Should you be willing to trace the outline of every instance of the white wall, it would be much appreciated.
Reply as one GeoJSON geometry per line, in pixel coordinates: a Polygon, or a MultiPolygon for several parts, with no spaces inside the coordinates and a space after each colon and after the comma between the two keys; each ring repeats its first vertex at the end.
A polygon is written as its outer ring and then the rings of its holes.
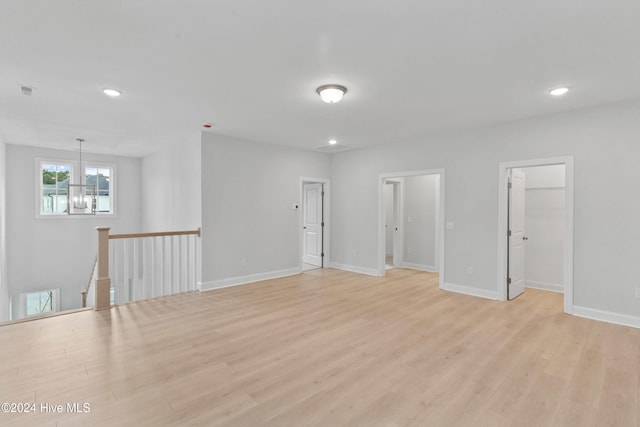
{"type": "MultiPolygon", "coordinates": [[[[219,135],[202,133],[202,273],[203,289],[224,286],[254,279],[289,274],[298,268],[300,261],[300,211],[292,209],[293,203],[300,203],[301,177],[328,178],[330,174],[330,155],[253,142],[219,135]]],[[[334,235],[340,242],[342,236],[334,235]]],[[[333,193],[333,182],[329,193],[333,193]]]]}
{"type": "Polygon", "coordinates": [[[0,322],[9,320],[9,296],[6,278],[6,191],[6,144],[0,137],[0,322]]]}
{"type": "Polygon", "coordinates": [[[10,295],[54,288],[61,288],[61,310],[81,307],[80,290],[87,284],[97,249],[97,226],[110,226],[112,233],[138,232],[140,228],[141,195],[140,186],[140,159],[83,153],[83,159],[116,164],[116,179],[117,217],[95,216],[44,218],[36,219],[36,196],[38,189],[36,179],[36,158],[48,158],[77,161],[78,152],[6,144],[6,161],[7,207],[7,280],[10,295]]]}
{"type": "Polygon", "coordinates": [[[444,168],[446,177],[445,200],[446,221],[453,222],[455,229],[445,231],[445,282],[472,288],[484,295],[495,295],[498,289],[497,256],[498,163],[503,162],[574,155],[575,178],[574,261],[574,305],[633,316],[640,316],[640,299],[633,298],[640,271],[637,257],[640,252],[640,227],[637,220],[640,210],[640,198],[632,197],[640,183],[636,162],[640,155],[639,101],[541,117],[484,128],[458,131],[404,143],[396,143],[335,154],[332,159],[332,258],[335,262],[358,266],[367,270],[376,269],[378,185],[378,174],[429,169],[444,168]],[[473,275],[466,275],[467,266],[473,266],[473,275]]]}
{"type": "Polygon", "coordinates": [[[526,177],[525,198],[525,219],[527,240],[525,247],[525,276],[526,286],[557,291],[563,291],[564,257],[565,205],[565,165],[553,165],[549,166],[523,168],[526,177]]]}
{"type": "Polygon", "coordinates": [[[143,158],[142,163],[142,232],[186,230],[201,227],[201,136],[198,132],[188,140],[143,158]]]}
{"type": "Polygon", "coordinates": [[[404,179],[403,209],[404,251],[404,264],[409,267],[432,271],[436,271],[436,231],[437,197],[438,175],[424,175],[422,176],[409,176],[404,179]]]}

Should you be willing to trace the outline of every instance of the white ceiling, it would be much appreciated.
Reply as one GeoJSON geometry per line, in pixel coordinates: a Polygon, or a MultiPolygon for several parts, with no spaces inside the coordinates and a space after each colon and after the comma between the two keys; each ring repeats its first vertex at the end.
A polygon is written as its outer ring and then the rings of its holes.
{"type": "Polygon", "coordinates": [[[182,141],[199,137],[203,122],[214,122],[213,132],[259,141],[316,149],[335,137],[343,147],[351,148],[407,140],[450,129],[490,124],[640,97],[640,2],[636,0],[486,0],[429,1],[327,0],[316,2],[293,0],[122,0],[0,0],[0,136],[8,143],[75,149],[77,136],[87,139],[86,151],[141,156],[182,141]],[[349,89],[341,104],[323,104],[315,92],[317,86],[329,83],[343,84],[349,89]],[[547,89],[566,84],[573,90],[563,98],[550,98],[547,89]],[[117,100],[104,96],[100,89],[114,87],[124,92],[117,100]],[[21,85],[34,87],[31,97],[21,94],[21,85]]]}

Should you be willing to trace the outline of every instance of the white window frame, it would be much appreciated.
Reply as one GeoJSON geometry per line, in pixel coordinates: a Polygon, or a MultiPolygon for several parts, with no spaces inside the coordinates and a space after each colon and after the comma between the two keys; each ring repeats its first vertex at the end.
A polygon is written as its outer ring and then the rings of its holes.
{"type": "Polygon", "coordinates": [[[38,291],[33,291],[21,293],[19,295],[19,304],[18,319],[20,319],[42,315],[44,314],[55,313],[60,311],[60,288],[56,288],[54,289],[50,289],[38,291]],[[52,292],[52,311],[48,312],[38,313],[27,315],[27,299],[30,294],[38,293],[42,293],[45,292],[52,292]]]}
{"type": "Polygon", "coordinates": [[[70,166],[70,173],[69,178],[72,182],[75,178],[75,170],[76,168],[74,162],[66,159],[38,158],[35,165],[36,173],[36,202],[35,206],[36,210],[36,217],[41,218],[60,218],[70,216],[66,213],[59,212],[45,213],[43,210],[43,190],[42,175],[43,165],[49,164],[70,166]]]}
{"type": "Polygon", "coordinates": [[[111,212],[98,212],[94,215],[70,215],[67,213],[43,213],[42,196],[43,192],[42,181],[42,168],[44,164],[69,165],[71,168],[70,177],[71,183],[75,182],[76,171],[80,170],[78,160],[73,160],[57,158],[35,158],[35,211],[37,219],[44,219],[81,218],[90,218],[98,216],[116,217],[117,197],[117,172],[116,165],[111,163],[88,161],[83,161],[82,167],[86,170],[86,168],[108,168],[111,170],[110,183],[110,194],[111,212]]]}
{"type": "MultiPolygon", "coordinates": [[[[110,179],[109,177],[110,187],[109,191],[110,193],[110,212],[101,212],[97,211],[95,216],[116,216],[116,189],[115,191],[117,177],[116,166],[115,164],[99,162],[83,162],[83,166],[84,171],[80,171],[86,175],[86,168],[110,169],[110,179]]],[[[97,196],[99,196],[100,189],[97,189],[97,196]]]]}

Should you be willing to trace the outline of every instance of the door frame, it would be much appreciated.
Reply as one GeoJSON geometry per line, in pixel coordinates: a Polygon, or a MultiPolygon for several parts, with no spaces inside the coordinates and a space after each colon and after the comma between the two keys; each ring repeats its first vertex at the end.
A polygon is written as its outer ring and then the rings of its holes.
{"type": "MultiPolygon", "coordinates": [[[[392,206],[393,226],[394,228],[399,227],[399,222],[402,217],[403,219],[403,188],[403,180],[398,177],[393,177],[395,178],[384,179],[385,185],[390,185],[393,187],[392,206]]],[[[403,250],[404,244],[404,233],[397,233],[397,230],[392,230],[393,234],[393,246],[392,250],[393,254],[393,259],[392,261],[394,268],[402,268],[404,256],[403,250]]],[[[386,270],[386,231],[385,233],[385,272],[386,270]]],[[[387,223],[387,218],[385,218],[385,223],[387,223]]]]}
{"type": "Polygon", "coordinates": [[[439,175],[438,200],[439,204],[436,219],[436,264],[438,268],[439,280],[439,287],[444,289],[445,277],[445,252],[444,248],[445,212],[445,169],[430,169],[426,170],[409,171],[379,174],[378,179],[378,276],[384,277],[386,273],[385,264],[385,217],[384,186],[387,179],[429,175],[439,175]]]}
{"type": "Polygon", "coordinates": [[[522,253],[520,261],[522,262],[521,271],[522,272],[521,281],[522,291],[513,298],[511,294],[512,287],[516,285],[513,280],[511,259],[513,254],[512,252],[515,235],[514,234],[514,228],[512,221],[514,218],[513,210],[515,198],[514,193],[514,175],[520,175],[524,184],[521,189],[522,207],[526,206],[526,174],[522,168],[509,168],[507,171],[508,186],[507,191],[507,276],[507,300],[512,300],[523,294],[526,287],[526,282],[524,273],[526,261],[526,250],[524,241],[526,229],[526,207],[519,213],[522,215],[521,219],[524,225],[521,230],[522,234],[519,242],[522,246],[522,253]]]}
{"type": "Polygon", "coordinates": [[[303,229],[304,217],[303,219],[304,209],[303,203],[304,199],[304,185],[307,184],[319,183],[323,184],[323,189],[324,195],[322,198],[322,205],[324,227],[322,227],[322,250],[324,255],[322,258],[322,268],[327,268],[330,263],[330,180],[326,178],[300,177],[299,184],[299,191],[298,228],[299,232],[298,235],[299,239],[298,246],[298,266],[301,273],[303,271],[302,260],[304,253],[304,234],[303,229]]]}
{"type": "Polygon", "coordinates": [[[556,165],[565,165],[565,219],[564,248],[564,313],[573,314],[573,243],[574,229],[573,225],[574,213],[574,160],[572,156],[519,161],[499,162],[498,193],[498,211],[497,244],[498,248],[497,265],[498,278],[497,291],[498,300],[507,301],[507,291],[508,229],[508,169],[556,165]]]}

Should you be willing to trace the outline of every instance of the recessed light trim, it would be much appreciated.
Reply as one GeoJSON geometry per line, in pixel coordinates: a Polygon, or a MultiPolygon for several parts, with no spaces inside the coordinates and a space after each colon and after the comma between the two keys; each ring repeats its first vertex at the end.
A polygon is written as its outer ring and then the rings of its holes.
{"type": "Polygon", "coordinates": [[[345,86],[334,84],[329,84],[318,87],[316,91],[323,101],[330,104],[339,102],[347,91],[347,89],[345,86]]]}
{"type": "Polygon", "coordinates": [[[336,139],[332,139],[328,141],[328,144],[331,145],[335,145],[337,144],[337,140],[336,139]]]}
{"type": "Polygon", "coordinates": [[[556,97],[562,96],[568,93],[569,89],[568,87],[559,87],[549,90],[549,94],[556,97]]]}
{"type": "Polygon", "coordinates": [[[121,91],[114,89],[109,88],[105,88],[104,90],[103,88],[103,93],[108,96],[113,97],[118,97],[121,95],[121,91]]]}

